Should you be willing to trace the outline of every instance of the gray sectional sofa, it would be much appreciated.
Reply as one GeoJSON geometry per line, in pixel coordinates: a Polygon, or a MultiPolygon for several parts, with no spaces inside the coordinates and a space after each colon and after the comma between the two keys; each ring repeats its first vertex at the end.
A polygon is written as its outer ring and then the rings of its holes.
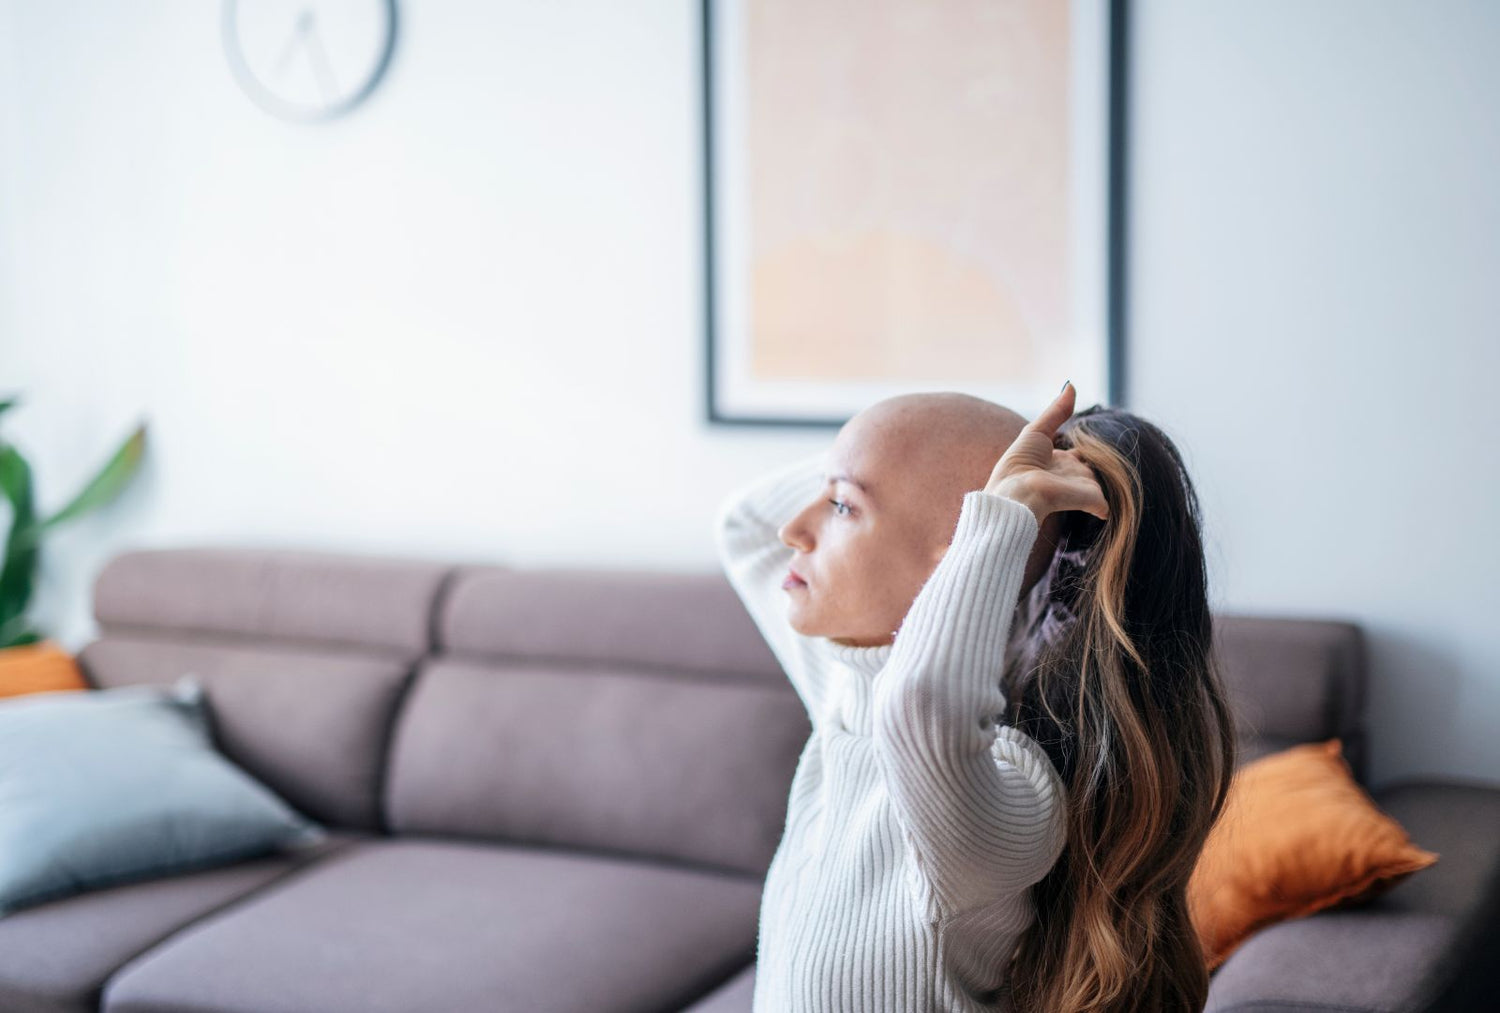
{"type": "MultiPolygon", "coordinates": [[[[749,1012],[761,881],[781,834],[788,786],[810,724],[729,584],[720,574],[512,568],[307,551],[197,548],[123,552],[98,573],[93,603],[100,634],[78,657],[93,686],[164,683],[193,671],[207,688],[218,748],[331,834],[311,854],[279,855],[90,891],[0,917],[0,1010],[4,1013],[382,1013],[749,1012]]],[[[1410,779],[1374,787],[1374,799],[1441,859],[1373,903],[1266,928],[1216,970],[1209,1010],[1394,1010],[1451,941],[1500,848],[1500,785],[1410,779]]],[[[1359,628],[1333,619],[1221,616],[1221,643],[1241,719],[1246,759],[1297,742],[1340,736],[1362,781],[1371,747],[1363,725],[1365,674],[1359,628]]]]}

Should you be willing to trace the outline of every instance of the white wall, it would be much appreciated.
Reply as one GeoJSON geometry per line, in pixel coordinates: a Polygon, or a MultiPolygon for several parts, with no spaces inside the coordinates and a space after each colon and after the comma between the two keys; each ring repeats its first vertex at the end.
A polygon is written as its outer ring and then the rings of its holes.
{"type": "Polygon", "coordinates": [[[1496,425],[1491,396],[1500,365],[1500,5],[1486,0],[1298,0],[1139,4],[1133,172],[1132,409],[1158,421],[1190,448],[1217,548],[1219,594],[1236,610],[1352,617],[1370,635],[1372,778],[1441,771],[1500,779],[1500,644],[1494,623],[1500,602],[1496,425]]]}
{"type": "MultiPolygon", "coordinates": [[[[549,3],[407,0],[389,77],[352,117],[314,128],[272,120],[237,90],[221,54],[218,3],[0,0],[0,385],[25,397],[3,431],[33,457],[43,507],[57,508],[141,417],[152,427],[148,467],[123,499],[51,540],[35,617],[73,649],[94,635],[86,598],[98,566],[123,547],[201,543],[294,546],[532,564],[712,568],[711,509],[734,483],[832,439],[831,431],[709,430],[702,417],[698,33],[696,0],[549,3]]],[[[1217,607],[1356,619],[1371,635],[1373,780],[1424,773],[1500,778],[1500,652],[1488,624],[1497,603],[1493,421],[1485,398],[1496,374],[1500,301],[1500,117],[1500,5],[1484,2],[1140,0],[1136,20],[1130,407],[1166,427],[1186,453],[1204,499],[1217,607]]]]}

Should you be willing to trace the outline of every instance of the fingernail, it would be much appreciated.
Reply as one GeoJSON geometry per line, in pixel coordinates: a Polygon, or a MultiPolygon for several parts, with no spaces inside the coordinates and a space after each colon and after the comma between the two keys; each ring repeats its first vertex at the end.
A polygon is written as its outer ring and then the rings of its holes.
{"type": "Polygon", "coordinates": [[[1071,380],[1066,380],[1060,389],[1060,393],[1064,392],[1071,380]]]}

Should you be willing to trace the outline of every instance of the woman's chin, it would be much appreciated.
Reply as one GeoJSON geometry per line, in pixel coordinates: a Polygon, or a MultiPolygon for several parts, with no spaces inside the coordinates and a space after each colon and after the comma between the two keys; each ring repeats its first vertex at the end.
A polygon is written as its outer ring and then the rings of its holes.
{"type": "Polygon", "coordinates": [[[789,605],[787,613],[787,620],[792,629],[805,636],[821,636],[825,634],[813,617],[807,616],[795,601],[789,605]]]}

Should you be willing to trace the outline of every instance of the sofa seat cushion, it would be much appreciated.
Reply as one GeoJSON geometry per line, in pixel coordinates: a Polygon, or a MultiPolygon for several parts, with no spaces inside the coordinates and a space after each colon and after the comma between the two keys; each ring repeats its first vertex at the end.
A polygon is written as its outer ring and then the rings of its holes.
{"type": "Polygon", "coordinates": [[[752,1009],[755,980],[755,965],[752,965],[735,975],[727,982],[713,990],[708,996],[688,1007],[683,1013],[751,1013],[752,1009]]]}
{"type": "Polygon", "coordinates": [[[10,1013],[83,1013],[97,1010],[102,985],[115,970],[192,921],[229,904],[291,872],[328,857],[349,844],[357,835],[331,831],[324,842],[296,855],[270,855],[230,865],[104,887],[34,906],[0,917],[0,1009],[10,1013]]]}
{"type": "Polygon", "coordinates": [[[1465,916],[1474,908],[1500,858],[1500,786],[1459,780],[1411,777],[1387,783],[1371,792],[1376,803],[1410,832],[1414,839],[1440,856],[1438,862],[1397,885],[1372,903],[1373,907],[1385,910],[1420,911],[1465,916]]]}
{"type": "Polygon", "coordinates": [[[1440,913],[1387,911],[1368,908],[1330,909],[1274,925],[1253,934],[1212,974],[1205,1013],[1287,1013],[1310,1010],[1337,1010],[1343,1013],[1388,1013],[1409,1008],[1431,969],[1455,937],[1459,919],[1440,913]]]}
{"type": "Polygon", "coordinates": [[[731,872],[671,865],[605,853],[409,837],[362,841],[308,872],[200,923],[124,967],[105,987],[102,1009],[110,1013],[159,1013],[163,1009],[253,1013],[408,1013],[413,1010],[443,1010],[447,1013],[603,1009],[618,1011],[680,1009],[754,957],[761,880],[731,872]]]}

